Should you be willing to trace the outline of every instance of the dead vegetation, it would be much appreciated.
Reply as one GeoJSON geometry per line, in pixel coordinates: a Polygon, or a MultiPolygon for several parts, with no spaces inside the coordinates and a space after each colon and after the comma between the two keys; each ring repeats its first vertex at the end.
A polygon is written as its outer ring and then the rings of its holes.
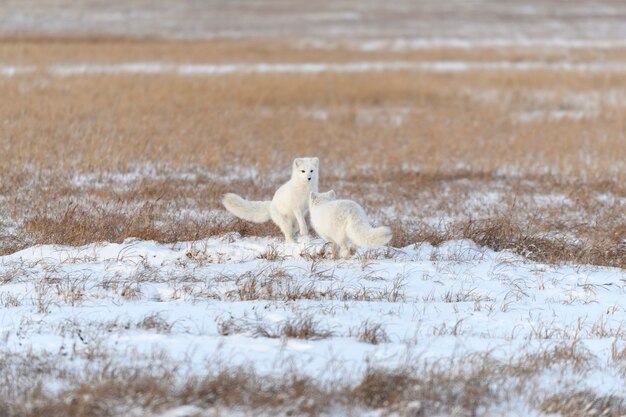
{"type": "MultiPolygon", "coordinates": [[[[365,202],[368,211],[375,215],[386,210],[391,201],[393,212],[378,222],[391,225],[394,234],[393,247],[402,247],[421,242],[437,245],[447,240],[463,238],[497,250],[509,250],[540,262],[571,262],[624,267],[626,256],[626,225],[623,214],[625,192],[617,183],[563,183],[547,177],[533,178],[511,178],[482,175],[479,179],[467,173],[451,178],[447,175],[403,174],[385,176],[382,181],[371,174],[345,177],[331,177],[323,181],[332,184],[339,194],[365,202]],[[480,199],[489,194],[502,196],[489,204],[480,204],[480,199]],[[473,195],[477,202],[468,204],[467,195],[473,195]]],[[[59,186],[7,188],[8,211],[13,214],[14,230],[5,234],[2,244],[2,253],[8,253],[32,244],[59,243],[80,246],[95,241],[119,242],[131,237],[166,242],[198,240],[206,237],[236,232],[243,236],[279,236],[278,230],[271,222],[256,224],[227,217],[218,204],[222,193],[229,189],[224,180],[191,177],[187,180],[143,180],[123,186],[110,184],[97,188],[74,185],[59,177],[59,186]]],[[[263,198],[272,194],[272,187],[261,182],[234,181],[230,189],[253,198],[263,198]]],[[[279,260],[270,248],[262,257],[279,260]]]]}
{"type": "Polygon", "coordinates": [[[556,395],[545,399],[541,404],[541,410],[546,413],[553,414],[557,413],[564,417],[598,417],[602,416],[613,417],[623,416],[626,412],[626,399],[615,395],[601,396],[589,391],[581,391],[572,393],[556,395]]]}
{"type": "MultiPolygon", "coordinates": [[[[4,34],[15,16],[43,33],[42,20],[92,26],[89,33],[121,33],[117,16],[136,16],[130,32],[148,37],[62,34],[53,38],[39,33],[0,37],[0,64],[34,66],[34,72],[0,78],[0,256],[37,244],[81,245],[97,241],[122,242],[130,238],[168,242],[200,240],[210,236],[281,236],[271,223],[258,225],[228,217],[221,209],[220,197],[229,190],[254,199],[268,198],[286,178],[292,157],[310,155],[322,158],[321,188],[358,200],[377,223],[392,226],[396,249],[420,243],[438,246],[452,239],[467,239],[498,251],[511,251],[536,262],[608,265],[626,269],[626,82],[622,71],[575,72],[544,70],[510,72],[481,70],[453,73],[391,71],[350,74],[240,74],[209,76],[107,74],[55,77],[44,69],[57,64],[148,62],[179,63],[282,63],[392,61],[542,62],[605,63],[625,61],[626,48],[439,48],[365,51],[343,46],[327,49],[289,38],[219,38],[191,41],[155,39],[153,21],[138,12],[144,2],[111,4],[92,15],[102,2],[76,0],[72,7],[85,11],[83,20],[61,13],[57,2],[9,0],[0,12],[4,34]]],[[[78,335],[77,343],[60,352],[34,352],[14,343],[0,353],[0,417],[175,416],[183,405],[195,416],[231,414],[294,416],[385,414],[410,417],[442,415],[469,417],[490,414],[552,414],[567,417],[626,415],[625,397],[584,390],[585,375],[596,370],[622,381],[626,372],[624,329],[601,320],[573,328],[540,320],[527,336],[531,351],[506,360],[482,353],[443,359],[408,358],[401,366],[375,367],[324,382],[297,369],[267,375],[214,358],[203,365],[174,361],[164,355],[108,350],[99,339],[108,330],[81,320],[62,324],[57,336],[78,335]],[[602,361],[584,349],[583,338],[613,340],[609,357],[602,361]]],[[[107,276],[98,286],[126,303],[147,301],[146,282],[168,283],[171,300],[238,301],[266,300],[268,306],[332,300],[335,309],[353,302],[426,302],[466,303],[479,312],[508,308],[508,298],[527,297],[528,287],[512,285],[501,305],[468,287],[437,294],[407,293],[402,274],[386,286],[367,286],[377,278],[370,265],[393,252],[384,249],[360,255],[360,286],[326,285],[336,274],[323,254],[304,253],[308,277],[301,281],[284,265],[290,259],[272,246],[259,255],[261,267],[238,276],[212,275],[194,268],[225,261],[221,254],[207,252],[200,243],[185,254],[191,268],[178,276],[140,262],[131,278],[107,276]]],[[[594,13],[573,13],[559,1],[533,2],[537,15],[527,16],[507,2],[480,2],[488,13],[470,13],[461,0],[455,3],[400,1],[406,12],[381,13],[382,3],[353,2],[361,22],[340,21],[339,25],[403,30],[402,22],[430,21],[422,30],[437,33],[443,14],[455,22],[504,24],[508,30],[530,22],[585,30],[604,14],[607,32],[623,19],[623,4],[604,0],[594,13]]],[[[318,34],[337,24],[337,15],[318,16],[308,2],[271,2],[272,14],[250,2],[211,3],[179,2],[178,8],[157,0],[150,16],[162,16],[159,26],[177,34],[223,27],[244,16],[252,16],[244,29],[274,35],[264,24],[277,16],[287,33],[318,34]],[[286,19],[294,9],[313,20],[286,19]]],[[[326,327],[313,315],[297,314],[273,325],[253,319],[229,319],[218,322],[218,334],[274,338],[284,344],[344,336],[370,344],[384,344],[392,339],[383,324],[368,321],[346,332],[326,327]]],[[[51,273],[32,283],[32,297],[17,297],[10,291],[0,291],[0,308],[28,308],[44,317],[59,305],[80,306],[92,297],[83,279],[51,273]]],[[[179,326],[155,312],[139,318],[114,320],[105,325],[167,336],[179,326]]],[[[18,266],[0,275],[0,287],[23,284],[33,277],[27,266],[18,266]]],[[[468,331],[462,318],[432,329],[433,336],[454,337],[468,331]]],[[[28,326],[44,325],[29,319],[20,324],[17,337],[28,337],[28,326]]],[[[581,282],[580,291],[599,290],[581,282]]],[[[541,292],[550,283],[536,282],[541,292]]]]}
{"type": "Polygon", "coordinates": [[[499,407],[511,398],[526,400],[527,409],[569,417],[586,416],[618,416],[624,414],[624,398],[614,395],[601,398],[588,391],[542,391],[540,377],[556,363],[576,371],[590,360],[574,347],[564,345],[551,350],[502,362],[486,354],[459,357],[451,367],[448,362],[415,360],[400,368],[368,368],[355,384],[340,378],[323,385],[293,369],[275,376],[261,375],[246,367],[226,367],[218,361],[212,362],[207,368],[194,370],[182,381],[177,374],[187,366],[158,356],[149,359],[159,366],[143,367],[122,367],[105,355],[98,359],[102,366],[95,372],[93,367],[60,373],[53,365],[54,355],[48,358],[4,354],[0,358],[0,381],[0,412],[6,417],[63,416],[107,416],[131,413],[153,415],[184,406],[196,411],[197,415],[234,407],[253,413],[272,412],[281,415],[313,416],[336,410],[362,410],[381,409],[393,411],[401,416],[440,415],[474,416],[499,407]],[[41,383],[51,376],[64,381],[68,387],[59,392],[49,393],[41,383]]]}
{"type": "Polygon", "coordinates": [[[361,325],[356,332],[357,337],[359,341],[376,345],[383,343],[389,342],[390,339],[383,325],[379,323],[375,323],[366,321],[361,324],[361,325]]]}
{"type": "Polygon", "coordinates": [[[333,336],[333,331],[323,328],[312,315],[300,315],[289,319],[288,319],[274,326],[269,326],[258,321],[229,319],[221,321],[218,326],[220,335],[226,336],[243,333],[251,335],[255,337],[274,338],[285,338],[315,340],[325,339],[333,336]]]}
{"type": "MultiPolygon", "coordinates": [[[[268,198],[287,176],[290,162],[295,155],[319,155],[322,161],[321,189],[335,188],[339,196],[357,199],[376,220],[393,227],[395,248],[421,242],[437,244],[449,239],[467,238],[498,250],[510,250],[541,262],[573,262],[624,267],[626,256],[624,212],[626,88],[620,73],[539,71],[513,72],[476,71],[446,74],[398,71],[351,74],[239,74],[205,77],[118,74],[57,77],[36,73],[0,78],[0,119],[5,120],[0,145],[8,157],[0,161],[2,211],[0,218],[0,253],[10,253],[33,244],[53,243],[79,245],[95,241],[122,241],[130,237],[167,242],[190,240],[236,232],[243,236],[279,234],[271,222],[259,225],[226,217],[219,202],[222,194],[231,190],[253,199],[268,198]],[[565,117],[552,118],[550,113],[564,110],[565,117]]],[[[84,39],[71,42],[22,39],[0,43],[3,57],[16,57],[23,64],[65,62],[70,50],[95,61],[125,61],[138,54],[149,58],[156,53],[176,60],[208,61],[228,50],[233,59],[253,59],[257,41],[153,42],[84,39]]],[[[266,48],[283,61],[336,61],[337,51],[297,49],[297,55],[287,43],[277,40],[266,48]]],[[[428,50],[408,59],[448,58],[449,50],[428,50]]],[[[500,51],[468,49],[471,59],[489,60],[500,51]]],[[[370,59],[390,60],[383,52],[370,59]]]]}

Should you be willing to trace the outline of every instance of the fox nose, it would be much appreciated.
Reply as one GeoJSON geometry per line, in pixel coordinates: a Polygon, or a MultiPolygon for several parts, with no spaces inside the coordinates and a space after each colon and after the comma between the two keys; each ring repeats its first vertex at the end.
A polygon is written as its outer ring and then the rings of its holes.
{"type": "Polygon", "coordinates": [[[311,177],[308,177],[309,182],[311,179],[311,177]]]}

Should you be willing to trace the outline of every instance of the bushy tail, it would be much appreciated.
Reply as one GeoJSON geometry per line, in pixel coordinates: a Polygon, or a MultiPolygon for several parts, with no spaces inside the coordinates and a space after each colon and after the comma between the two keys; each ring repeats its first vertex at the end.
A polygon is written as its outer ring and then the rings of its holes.
{"type": "Polygon", "coordinates": [[[257,223],[262,223],[270,220],[270,201],[248,201],[235,194],[228,193],[223,196],[222,202],[224,206],[229,212],[238,217],[245,220],[257,223]]]}
{"type": "Polygon", "coordinates": [[[385,226],[373,228],[366,222],[360,221],[356,221],[348,226],[347,231],[348,238],[354,243],[358,245],[370,247],[378,247],[386,244],[392,239],[392,233],[390,228],[385,226]]]}

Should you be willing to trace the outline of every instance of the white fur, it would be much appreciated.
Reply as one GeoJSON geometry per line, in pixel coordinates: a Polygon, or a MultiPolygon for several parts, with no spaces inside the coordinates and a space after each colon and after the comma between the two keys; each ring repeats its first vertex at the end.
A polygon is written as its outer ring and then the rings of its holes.
{"type": "Polygon", "coordinates": [[[348,247],[348,241],[351,241],[352,251],[356,249],[356,245],[375,247],[387,244],[393,236],[389,227],[382,227],[372,228],[365,212],[361,206],[352,200],[337,200],[333,190],[324,193],[311,192],[309,199],[311,223],[318,235],[332,244],[333,257],[338,258],[338,246],[340,246],[346,260],[350,257],[351,251],[348,247]]]}
{"type": "Polygon", "coordinates": [[[235,194],[229,193],[224,195],[222,202],[226,209],[239,218],[257,223],[261,223],[271,219],[277,224],[283,233],[287,243],[294,243],[295,228],[299,228],[300,235],[305,239],[309,237],[305,218],[308,208],[308,200],[310,192],[317,192],[319,179],[319,158],[295,158],[292,165],[292,175],[289,181],[278,188],[271,201],[248,201],[235,194]]]}

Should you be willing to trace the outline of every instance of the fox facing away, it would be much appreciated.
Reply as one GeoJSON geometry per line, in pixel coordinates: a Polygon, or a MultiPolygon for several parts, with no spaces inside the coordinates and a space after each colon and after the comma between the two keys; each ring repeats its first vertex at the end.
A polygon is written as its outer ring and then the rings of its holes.
{"type": "Polygon", "coordinates": [[[392,236],[390,228],[385,226],[372,228],[364,209],[358,204],[351,200],[336,200],[335,192],[332,190],[324,193],[311,192],[309,198],[310,215],[312,226],[320,237],[332,244],[332,252],[334,259],[338,257],[338,247],[340,246],[345,259],[349,258],[352,252],[356,250],[356,245],[375,247],[385,245],[391,240],[392,236]],[[351,249],[348,248],[348,241],[351,241],[351,249]]]}
{"type": "Polygon", "coordinates": [[[309,193],[318,191],[319,173],[319,158],[313,158],[296,158],[293,162],[291,179],[280,187],[275,193],[271,201],[248,201],[237,195],[231,193],[225,194],[222,200],[223,205],[229,212],[242,219],[257,223],[262,223],[271,219],[280,228],[284,235],[287,243],[294,243],[294,235],[297,227],[304,240],[308,239],[308,230],[305,220],[305,216],[308,210],[309,193]]]}

